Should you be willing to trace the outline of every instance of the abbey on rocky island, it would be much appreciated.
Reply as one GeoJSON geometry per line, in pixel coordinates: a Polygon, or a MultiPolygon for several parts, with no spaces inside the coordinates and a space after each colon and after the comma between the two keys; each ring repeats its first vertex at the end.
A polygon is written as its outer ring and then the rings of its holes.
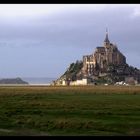
{"type": "Polygon", "coordinates": [[[105,39],[103,43],[103,46],[97,47],[96,48],[94,53],[90,55],[87,55],[83,56],[83,60],[81,61],[76,61],[76,63],[71,63],[70,65],[62,76],[55,81],[54,83],[60,85],[84,85],[96,83],[101,84],[115,84],[120,82],[124,84],[126,83],[131,84],[135,84],[140,83],[140,70],[132,66],[129,66],[126,62],[126,58],[119,50],[117,46],[109,41],[108,32],[106,29],[106,34],[105,39]]]}

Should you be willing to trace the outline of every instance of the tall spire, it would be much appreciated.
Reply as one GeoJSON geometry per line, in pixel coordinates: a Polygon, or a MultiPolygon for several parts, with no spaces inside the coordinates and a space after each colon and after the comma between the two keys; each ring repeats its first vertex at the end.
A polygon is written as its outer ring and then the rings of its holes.
{"type": "Polygon", "coordinates": [[[106,27],[106,36],[104,42],[106,43],[110,43],[109,39],[108,38],[108,29],[106,27]]]}

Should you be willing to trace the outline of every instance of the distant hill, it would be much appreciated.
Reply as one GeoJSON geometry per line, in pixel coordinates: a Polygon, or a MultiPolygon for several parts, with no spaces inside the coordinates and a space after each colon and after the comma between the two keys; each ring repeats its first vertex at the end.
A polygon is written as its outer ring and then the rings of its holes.
{"type": "Polygon", "coordinates": [[[24,81],[20,78],[2,78],[4,79],[0,79],[0,84],[28,84],[28,82],[24,81]]]}

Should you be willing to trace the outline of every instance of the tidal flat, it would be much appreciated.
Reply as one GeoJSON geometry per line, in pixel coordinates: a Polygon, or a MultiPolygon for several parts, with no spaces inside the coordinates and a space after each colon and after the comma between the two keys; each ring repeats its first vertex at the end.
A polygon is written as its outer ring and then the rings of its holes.
{"type": "Polygon", "coordinates": [[[140,135],[140,86],[0,86],[0,136],[135,136],[140,135]]]}

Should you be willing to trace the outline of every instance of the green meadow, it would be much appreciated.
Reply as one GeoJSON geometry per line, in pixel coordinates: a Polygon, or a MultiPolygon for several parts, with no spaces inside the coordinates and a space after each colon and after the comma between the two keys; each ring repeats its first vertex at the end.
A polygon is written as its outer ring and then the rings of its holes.
{"type": "Polygon", "coordinates": [[[133,136],[140,135],[140,86],[77,86],[73,87],[45,86],[0,86],[0,136],[133,136]]]}

